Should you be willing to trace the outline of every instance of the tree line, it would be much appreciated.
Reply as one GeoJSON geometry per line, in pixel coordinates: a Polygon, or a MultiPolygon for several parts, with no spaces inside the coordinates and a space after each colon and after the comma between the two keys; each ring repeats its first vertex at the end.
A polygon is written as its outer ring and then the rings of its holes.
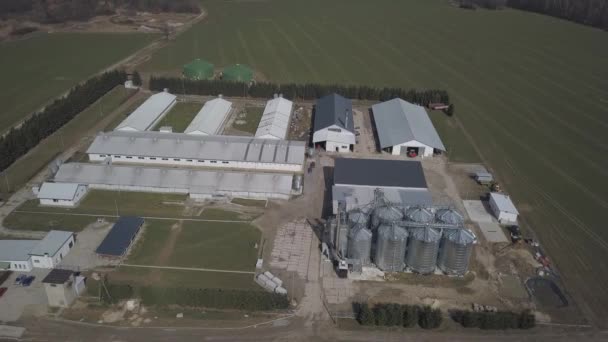
{"type": "Polygon", "coordinates": [[[316,84],[309,83],[301,84],[292,83],[282,84],[263,82],[250,84],[239,82],[216,80],[191,80],[183,78],[151,76],[149,84],[150,89],[154,91],[161,91],[166,88],[172,93],[198,95],[211,95],[216,96],[220,94],[227,96],[240,97],[271,98],[275,94],[281,94],[285,97],[290,99],[313,100],[332,93],[337,93],[348,98],[362,100],[384,101],[396,98],[401,98],[407,101],[421,105],[426,106],[430,103],[440,102],[446,104],[450,103],[448,92],[444,90],[432,89],[428,90],[406,89],[395,87],[376,87],[361,85],[316,84]]]}
{"type": "Polygon", "coordinates": [[[506,311],[490,312],[477,312],[466,310],[455,310],[450,313],[451,318],[456,322],[467,328],[479,328],[488,330],[523,329],[529,329],[535,327],[535,315],[528,310],[525,310],[520,313],[506,311]]]}
{"type": "Polygon", "coordinates": [[[13,128],[0,139],[0,172],[5,169],[44,139],[52,134],[116,86],[124,83],[127,76],[124,71],[111,71],[92,78],[70,90],[67,96],[57,99],[47,106],[40,112],[34,114],[23,122],[18,128],[13,128]]]}
{"type": "Polygon", "coordinates": [[[439,309],[434,309],[430,306],[404,305],[393,303],[379,303],[372,306],[366,303],[353,303],[353,307],[356,319],[361,325],[372,326],[390,326],[413,327],[417,325],[424,329],[434,329],[440,326],[443,320],[443,315],[439,309]]]}
{"type": "Polygon", "coordinates": [[[109,15],[117,13],[117,10],[121,9],[133,11],[193,13],[201,13],[200,3],[196,0],[0,0],[0,18],[9,18],[17,16],[26,17],[31,20],[47,23],[58,23],[70,20],[75,20],[80,21],[87,20],[97,15],[109,15]]]}

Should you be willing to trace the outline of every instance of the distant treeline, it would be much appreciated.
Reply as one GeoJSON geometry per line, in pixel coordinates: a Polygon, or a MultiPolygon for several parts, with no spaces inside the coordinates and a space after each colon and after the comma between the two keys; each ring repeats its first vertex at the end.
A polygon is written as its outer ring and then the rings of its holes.
{"type": "Polygon", "coordinates": [[[72,20],[80,21],[89,19],[97,15],[107,15],[114,14],[119,9],[136,11],[157,12],[201,13],[199,1],[195,0],[0,0],[0,18],[8,18],[17,16],[26,17],[31,20],[47,23],[57,23],[72,20]]]}
{"type": "Polygon", "coordinates": [[[374,326],[397,326],[409,328],[410,327],[419,326],[424,329],[434,329],[440,326],[443,320],[443,315],[439,309],[434,309],[429,306],[408,305],[404,305],[393,303],[380,303],[376,304],[372,307],[366,303],[353,303],[353,307],[356,319],[361,325],[374,326]]]}
{"type": "Polygon", "coordinates": [[[154,91],[161,91],[167,87],[172,93],[181,94],[204,95],[217,95],[221,94],[226,96],[264,98],[270,98],[275,94],[283,94],[285,98],[294,99],[313,100],[332,93],[337,93],[347,98],[363,100],[384,101],[396,98],[401,98],[410,102],[425,106],[431,103],[439,102],[449,104],[450,100],[447,91],[434,89],[428,90],[405,89],[394,87],[385,87],[381,88],[357,85],[294,84],[296,83],[280,84],[263,82],[250,84],[229,81],[215,80],[192,80],[181,78],[157,77],[151,76],[149,84],[150,89],[154,91]]]}
{"type": "Polygon", "coordinates": [[[49,105],[45,107],[43,111],[34,114],[22,123],[20,127],[11,129],[7,134],[0,138],[0,172],[5,169],[44,139],[52,134],[116,86],[122,84],[127,79],[127,74],[123,71],[111,71],[87,80],[86,82],[71,89],[67,96],[57,99],[49,105]]]}
{"type": "Polygon", "coordinates": [[[499,9],[507,6],[512,8],[544,14],[572,21],[583,24],[601,28],[608,30],[608,0],[459,0],[460,7],[472,9],[478,7],[493,9],[499,9]]]}

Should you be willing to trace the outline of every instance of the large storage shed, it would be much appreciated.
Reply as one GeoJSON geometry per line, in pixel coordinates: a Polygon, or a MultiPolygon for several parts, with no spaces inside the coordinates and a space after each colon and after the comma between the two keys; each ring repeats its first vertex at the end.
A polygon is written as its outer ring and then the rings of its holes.
{"type": "Polygon", "coordinates": [[[82,184],[88,184],[90,188],[97,189],[146,192],[188,194],[195,199],[207,199],[215,197],[232,197],[262,199],[276,198],[281,199],[289,199],[291,193],[293,174],[273,173],[198,170],[194,169],[182,169],[166,167],[151,167],[74,163],[68,163],[61,166],[53,179],[57,182],[72,182],[76,181],[82,184]]]}
{"type": "Polygon", "coordinates": [[[176,102],[176,96],[166,92],[161,92],[151,96],[132,113],[115,128],[115,130],[122,131],[144,131],[153,129],[156,124],[163,118],[165,114],[169,112],[176,102]]]}
{"type": "Polygon", "coordinates": [[[496,193],[492,192],[489,197],[489,204],[491,209],[493,213],[500,223],[506,224],[515,223],[517,222],[518,212],[514,205],[509,196],[500,193],[496,193]]]}
{"type": "Polygon", "coordinates": [[[445,148],[426,111],[423,107],[408,102],[398,98],[381,103],[372,106],[372,111],[380,145],[380,148],[395,155],[406,155],[409,153],[414,153],[418,156],[425,157],[432,156],[435,150],[440,151],[445,151],[445,148]]]}
{"type": "Polygon", "coordinates": [[[130,163],[197,167],[197,166],[259,170],[298,172],[302,170],[305,156],[305,143],[296,141],[281,141],[238,136],[223,136],[197,135],[177,133],[143,132],[118,132],[114,131],[98,135],[87,151],[90,161],[102,162],[109,158],[113,163],[130,163]]]}
{"type": "Polygon", "coordinates": [[[86,194],[88,190],[86,186],[75,183],[56,183],[44,182],[39,189],[37,196],[41,205],[64,207],[75,207],[86,194]]]}
{"type": "Polygon", "coordinates": [[[128,216],[121,216],[116,222],[96,250],[96,254],[106,257],[123,257],[127,252],[133,241],[144,223],[144,219],[140,217],[128,216]]]}
{"type": "Polygon", "coordinates": [[[337,94],[332,94],[317,100],[315,108],[313,142],[318,147],[323,147],[327,151],[344,152],[348,152],[352,151],[356,142],[354,130],[352,107],[351,99],[347,99],[337,94]]]}
{"type": "Polygon", "coordinates": [[[281,96],[268,101],[265,108],[256,132],[255,135],[257,138],[268,139],[275,139],[282,140],[286,138],[289,127],[289,122],[293,105],[293,102],[286,99],[281,96]]]}
{"type": "Polygon", "coordinates": [[[219,134],[228,116],[232,107],[232,103],[221,98],[217,98],[206,102],[190,124],[185,130],[184,133],[188,134],[211,135],[219,134]]]}
{"type": "Polygon", "coordinates": [[[389,201],[401,205],[432,205],[432,200],[420,162],[416,161],[338,158],[335,162],[334,173],[334,183],[332,189],[332,203],[334,215],[338,212],[339,206],[348,211],[369,204],[374,198],[374,193],[376,189],[382,190],[389,201]]]}

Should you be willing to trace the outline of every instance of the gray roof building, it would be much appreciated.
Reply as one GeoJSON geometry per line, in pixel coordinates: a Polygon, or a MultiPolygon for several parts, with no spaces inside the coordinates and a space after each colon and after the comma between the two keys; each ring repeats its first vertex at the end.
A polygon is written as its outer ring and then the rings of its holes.
{"type": "Polygon", "coordinates": [[[398,145],[412,141],[417,141],[435,149],[444,151],[446,150],[425,109],[422,107],[408,102],[398,98],[373,105],[372,108],[375,124],[378,134],[381,149],[398,145]]]}
{"type": "Polygon", "coordinates": [[[81,185],[74,183],[56,183],[44,182],[40,188],[38,194],[38,198],[47,199],[69,200],[73,200],[76,195],[78,188],[81,185]]]}
{"type": "Polygon", "coordinates": [[[314,120],[314,131],[318,131],[325,128],[335,125],[354,133],[354,126],[352,108],[352,101],[339,95],[334,93],[321,98],[316,101],[314,120]]]}
{"type": "Polygon", "coordinates": [[[420,161],[414,161],[394,160],[372,159],[339,158],[335,160],[334,175],[334,184],[339,185],[359,185],[375,187],[384,187],[415,188],[426,189],[427,185],[423,170],[420,161]]]}
{"type": "MultiPolygon", "coordinates": [[[[347,208],[354,208],[364,206],[372,202],[375,198],[375,192],[376,188],[372,187],[365,187],[345,185],[334,185],[332,188],[332,200],[347,204],[347,208]]],[[[389,202],[404,205],[427,205],[429,206],[433,204],[431,195],[427,189],[409,189],[387,188],[382,188],[384,196],[389,202]]]]}
{"type": "Polygon", "coordinates": [[[72,232],[53,230],[51,230],[29,253],[31,255],[42,256],[46,255],[50,256],[54,256],[65,243],[74,235],[72,232]]]}
{"type": "Polygon", "coordinates": [[[115,128],[118,130],[145,131],[153,128],[154,124],[158,122],[171,108],[176,102],[176,96],[165,92],[161,92],[151,96],[115,128]]]}
{"type": "Polygon", "coordinates": [[[0,240],[0,261],[26,261],[30,259],[29,252],[36,247],[40,240],[0,240]]]}

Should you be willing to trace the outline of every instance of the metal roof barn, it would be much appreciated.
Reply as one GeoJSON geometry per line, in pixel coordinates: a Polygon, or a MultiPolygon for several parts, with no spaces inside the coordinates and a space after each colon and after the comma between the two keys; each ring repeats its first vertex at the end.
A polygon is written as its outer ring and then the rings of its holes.
{"type": "Polygon", "coordinates": [[[427,185],[421,164],[422,163],[415,161],[368,159],[341,158],[335,159],[334,176],[334,184],[339,185],[361,185],[377,187],[388,187],[415,188],[426,189],[427,185]]]}
{"type": "Polygon", "coordinates": [[[29,252],[36,247],[40,240],[0,240],[0,261],[26,261],[30,259],[29,252]]]}
{"type": "MultiPolygon", "coordinates": [[[[171,164],[174,159],[182,160],[241,162],[255,163],[255,168],[273,169],[272,165],[263,165],[268,164],[294,165],[299,171],[304,163],[305,151],[305,142],[293,141],[284,141],[236,136],[223,136],[197,135],[178,133],[144,132],[115,132],[99,133],[87,151],[91,160],[104,160],[106,156],[112,156],[113,161],[117,161],[116,156],[122,157],[118,161],[129,162],[128,157],[136,157],[130,162],[145,162],[138,157],[148,157],[157,158],[154,163],[162,163],[162,158],[172,159],[166,162],[171,164]]],[[[230,168],[236,165],[229,165],[230,168]]]]}
{"type": "Polygon", "coordinates": [[[104,256],[113,257],[119,257],[124,256],[144,222],[144,219],[140,217],[126,216],[119,218],[110,231],[106,236],[97,249],[96,253],[104,256]]]}
{"type": "Polygon", "coordinates": [[[212,100],[207,101],[189,125],[185,130],[184,133],[191,134],[214,135],[219,134],[220,131],[232,107],[232,103],[221,98],[217,98],[212,100]]]}
{"type": "Polygon", "coordinates": [[[334,93],[321,98],[316,101],[314,120],[314,131],[318,131],[325,128],[335,125],[353,133],[354,133],[354,126],[352,108],[352,101],[340,95],[334,93]]]}
{"type": "Polygon", "coordinates": [[[412,141],[417,141],[433,148],[445,151],[446,149],[434,127],[426,111],[423,107],[413,104],[398,98],[374,105],[373,104],[372,109],[374,119],[378,134],[381,149],[398,145],[412,141]]]}
{"type": "Polygon", "coordinates": [[[290,117],[293,105],[293,102],[281,97],[277,97],[268,101],[265,108],[256,132],[255,136],[260,138],[275,139],[281,140],[286,138],[287,134],[290,117]]]}
{"type": "Polygon", "coordinates": [[[36,245],[36,247],[31,250],[30,255],[42,256],[47,255],[53,257],[65,243],[74,235],[72,232],[52,230],[36,245]]]}
{"type": "Polygon", "coordinates": [[[490,195],[497,207],[501,212],[505,212],[512,213],[517,215],[519,214],[509,196],[499,193],[492,192],[490,195]]]}
{"type": "Polygon", "coordinates": [[[55,176],[55,182],[72,182],[76,181],[83,184],[88,184],[90,188],[135,191],[173,193],[214,196],[218,195],[239,196],[249,198],[290,198],[293,175],[282,173],[241,172],[233,171],[217,171],[194,169],[187,169],[164,167],[151,167],[74,163],[69,163],[61,165],[55,176]]]}
{"type": "Polygon", "coordinates": [[[78,188],[80,185],[76,183],[56,183],[44,182],[41,187],[37,195],[39,199],[48,199],[69,200],[73,200],[76,195],[78,188]]]}
{"type": "MultiPolygon", "coordinates": [[[[332,200],[346,204],[346,210],[357,208],[370,204],[375,199],[375,187],[367,187],[343,185],[334,185],[332,188],[332,200]]],[[[391,203],[402,205],[432,205],[432,197],[430,193],[427,189],[409,189],[387,188],[382,188],[386,199],[391,203]]]]}
{"type": "Polygon", "coordinates": [[[160,121],[165,114],[169,111],[176,102],[176,96],[166,92],[161,92],[151,96],[132,113],[115,128],[115,130],[136,131],[144,131],[152,129],[155,124],[160,121]]]}
{"type": "Polygon", "coordinates": [[[202,59],[196,59],[191,62],[183,66],[183,75],[189,79],[200,80],[209,79],[213,77],[214,71],[214,65],[202,59]]]}

